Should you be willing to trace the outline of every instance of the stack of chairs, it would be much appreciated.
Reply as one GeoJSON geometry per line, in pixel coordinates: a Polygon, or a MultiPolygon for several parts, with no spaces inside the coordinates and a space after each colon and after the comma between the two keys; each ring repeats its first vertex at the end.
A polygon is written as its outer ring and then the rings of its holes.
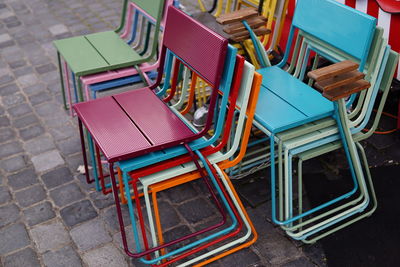
{"type": "MultiPolygon", "coordinates": [[[[359,142],[369,137],[377,127],[387,96],[399,54],[392,51],[375,19],[332,0],[298,0],[283,61],[271,67],[268,57],[262,54],[265,47],[250,30],[253,48],[266,66],[258,70],[249,62],[225,39],[172,5],[168,5],[164,31],[157,63],[157,77],[149,86],[72,105],[78,118],[86,178],[88,183],[95,182],[97,189],[105,194],[113,193],[125,253],[131,257],[138,258],[145,264],[163,266],[174,264],[181,266],[203,266],[253,244],[257,239],[257,233],[227,174],[244,161],[252,129],[256,128],[267,136],[257,163],[269,163],[271,177],[272,221],[282,227],[291,238],[311,243],[372,214],[377,203],[365,153],[359,142]],[[163,221],[157,200],[158,193],[199,179],[203,182],[221,220],[192,233],[167,241],[163,234],[163,221]],[[302,162],[340,148],[344,149],[354,184],[352,191],[305,211],[302,195],[302,162]],[[195,127],[186,116],[193,102],[196,79],[202,79],[210,88],[209,108],[203,127],[195,127]],[[379,90],[382,94],[377,112],[369,131],[361,132],[370,120],[379,90]],[[298,158],[298,191],[293,189],[292,162],[298,158]],[[122,213],[121,204],[127,204],[131,226],[127,228],[122,213]],[[321,56],[336,64],[322,69],[317,68],[321,56]],[[87,149],[90,155],[93,168],[93,178],[89,173],[87,149]],[[128,245],[127,230],[132,232],[134,243],[128,245]],[[312,71],[308,73],[308,85],[304,81],[310,61],[312,71]],[[297,192],[298,200],[296,208],[293,199],[297,192]],[[177,93],[179,81],[182,91],[177,93]],[[290,66],[284,70],[290,59],[290,66]]],[[[123,13],[137,22],[138,18],[127,4],[123,13]]],[[[136,0],[137,7],[149,7],[145,2],[136,0]]],[[[146,79],[142,70],[136,67],[137,73],[146,79]]],[[[122,22],[119,31],[125,27],[122,22]]]]}
{"type": "Polygon", "coordinates": [[[86,100],[96,97],[96,92],[110,88],[104,82],[120,78],[126,78],[118,81],[118,85],[136,82],[146,79],[148,81],[156,75],[155,70],[158,66],[157,56],[158,42],[164,19],[166,7],[174,4],[174,0],[157,0],[151,2],[140,0],[124,0],[120,26],[114,31],[108,31],[53,41],[57,51],[62,93],[65,108],[71,107],[74,102],[81,102],[85,100],[84,93],[85,89],[86,100]],[[90,88],[90,85],[102,82],[102,84],[90,88]],[[75,101],[73,101],[72,92],[74,92],[75,101]]]}
{"type": "MultiPolygon", "coordinates": [[[[258,70],[264,77],[255,118],[255,125],[268,136],[270,142],[268,158],[264,157],[264,161],[270,161],[271,174],[272,220],[283,227],[291,237],[308,242],[313,242],[347,225],[349,220],[353,222],[372,213],[366,210],[371,199],[375,199],[372,182],[368,191],[365,176],[369,177],[368,166],[361,148],[365,169],[363,173],[360,157],[357,151],[354,134],[360,133],[369,120],[378,90],[382,88],[385,93],[389,85],[388,80],[381,78],[393,72],[393,60],[397,59],[397,54],[393,52],[382,37],[382,30],[375,27],[375,19],[336,2],[328,0],[324,1],[298,0],[286,51],[290,51],[295,30],[299,31],[294,47],[289,72],[293,71],[293,76],[279,68],[285,65],[289,55],[285,53],[285,58],[279,65],[258,70]],[[336,147],[343,145],[355,185],[351,192],[304,212],[300,196],[296,215],[294,216],[291,160],[296,154],[312,149],[317,149],[331,142],[336,142],[336,147]],[[369,89],[360,93],[353,111],[347,115],[346,107],[353,103],[355,96],[348,93],[349,99],[345,102],[343,98],[331,102],[302,82],[310,55],[310,50],[317,54],[316,59],[321,56],[333,62],[351,60],[359,63],[359,71],[364,71],[366,78],[372,85],[369,89]],[[276,189],[276,172],[275,161],[276,157],[278,166],[278,185],[276,189]],[[349,201],[349,197],[354,196],[358,190],[360,195],[349,201]],[[278,201],[276,201],[276,191],[278,191],[278,201]],[[352,36],[351,32],[360,33],[352,36]]],[[[325,154],[327,150],[325,146],[317,155],[325,154]]],[[[387,97],[383,97],[380,104],[383,105],[387,97]]],[[[302,185],[299,180],[299,191],[302,185]]],[[[316,60],[312,68],[317,66],[316,60]]],[[[310,79],[309,86],[314,82],[310,79]]]]}
{"type": "MultiPolygon", "coordinates": [[[[224,249],[237,245],[230,253],[246,246],[255,241],[255,231],[231,184],[226,179],[222,169],[236,163],[227,160],[235,153],[241,141],[245,147],[254,115],[256,102],[261,82],[261,76],[255,73],[254,67],[237,54],[237,50],[227,44],[226,40],[204,27],[176,8],[169,7],[162,47],[157,79],[154,85],[147,87],[74,105],[73,108],[78,115],[87,181],[91,181],[88,171],[83,126],[88,130],[97,152],[98,161],[101,165],[100,154],[107,163],[125,251],[129,256],[140,258],[144,263],[164,265],[185,259],[190,255],[201,252],[192,262],[204,260],[211,256],[218,258],[228,254],[224,249]],[[208,189],[221,215],[221,222],[187,236],[179,237],[175,240],[167,242],[157,239],[147,187],[173,179],[179,175],[190,175],[192,180],[201,177],[208,189]],[[160,98],[167,102],[167,82],[159,89],[163,75],[173,76],[170,62],[174,59],[213,86],[206,126],[200,130],[195,129],[173,106],[167,106],[160,98]],[[127,243],[125,224],[123,220],[120,201],[127,201],[136,249],[132,252],[127,243]],[[148,239],[140,203],[140,196],[145,196],[149,227],[152,229],[151,245],[148,239]],[[163,250],[186,240],[192,240],[191,244],[172,251],[163,250]],[[226,144],[232,134],[237,138],[232,147],[227,148],[226,144]],[[214,130],[213,136],[205,139],[205,135],[212,126],[214,130]],[[238,119],[234,117],[236,109],[240,109],[238,119]],[[228,150],[225,154],[218,153],[223,148],[228,150]],[[245,244],[253,232],[253,239],[245,244]],[[204,250],[211,246],[215,249],[211,251],[204,250]],[[135,226],[139,217],[139,227],[135,226]],[[218,228],[219,232],[211,231],[218,228]],[[180,32],[175,30],[180,26],[180,32]],[[195,46],[187,44],[201,44],[195,46]],[[247,232],[241,235],[242,230],[247,232]],[[117,178],[114,173],[119,173],[117,178]],[[229,240],[229,245],[224,241],[229,240]]],[[[99,167],[101,190],[108,190],[105,177],[99,167]]]]}

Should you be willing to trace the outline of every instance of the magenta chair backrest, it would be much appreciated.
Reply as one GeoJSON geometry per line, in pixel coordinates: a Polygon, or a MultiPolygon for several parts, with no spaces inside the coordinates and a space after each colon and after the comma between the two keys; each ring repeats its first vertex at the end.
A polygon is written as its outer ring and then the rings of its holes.
{"type": "Polygon", "coordinates": [[[215,88],[219,88],[219,86],[223,71],[225,58],[227,50],[228,41],[199,23],[183,12],[172,6],[170,6],[168,10],[163,42],[163,46],[167,48],[179,58],[202,78],[215,88]]]}

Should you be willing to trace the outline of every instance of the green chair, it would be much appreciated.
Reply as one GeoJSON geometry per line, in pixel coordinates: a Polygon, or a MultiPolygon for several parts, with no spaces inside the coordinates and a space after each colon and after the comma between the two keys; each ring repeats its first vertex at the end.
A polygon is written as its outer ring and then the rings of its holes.
{"type": "Polygon", "coordinates": [[[62,61],[63,58],[65,62],[65,72],[67,86],[69,86],[68,76],[69,68],[72,73],[72,82],[79,96],[79,101],[83,101],[82,86],[80,80],[81,76],[137,65],[153,59],[156,53],[163,10],[165,0],[125,0],[121,19],[121,24],[116,31],[109,31],[96,33],[54,41],[57,52],[61,83],[61,88],[64,96],[65,94],[62,61]],[[132,4],[138,9],[145,14],[156,21],[154,29],[150,38],[152,41],[151,49],[147,54],[143,55],[131,48],[117,33],[123,28],[126,15],[127,6],[132,4]]]}

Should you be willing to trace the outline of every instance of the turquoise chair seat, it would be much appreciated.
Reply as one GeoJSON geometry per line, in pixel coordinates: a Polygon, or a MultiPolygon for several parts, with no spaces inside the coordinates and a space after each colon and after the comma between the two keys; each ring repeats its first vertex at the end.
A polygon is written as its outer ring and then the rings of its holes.
{"type": "Polygon", "coordinates": [[[334,110],[333,103],[325,98],[321,94],[283,70],[275,66],[257,70],[263,77],[262,85],[259,96],[255,117],[258,122],[270,131],[274,133],[280,132],[313,121],[332,115],[334,110]]]}

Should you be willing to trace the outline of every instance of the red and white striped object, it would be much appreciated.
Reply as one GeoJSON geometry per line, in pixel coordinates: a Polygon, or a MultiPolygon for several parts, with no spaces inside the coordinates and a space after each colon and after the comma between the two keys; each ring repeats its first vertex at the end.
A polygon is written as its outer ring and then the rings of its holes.
{"type": "MultiPolygon", "coordinates": [[[[396,0],[384,0],[386,1],[378,0],[336,0],[358,10],[368,14],[377,18],[378,20],[378,25],[384,28],[384,36],[387,38],[392,49],[393,50],[400,53],[400,14],[396,12],[399,8],[400,1],[396,0]],[[379,5],[379,4],[388,11],[394,12],[395,13],[390,13],[383,10],[379,5]],[[389,8],[391,3],[394,8],[389,8]]],[[[395,73],[395,77],[400,81],[400,77],[399,64],[398,66],[395,73]]]]}
{"type": "MultiPolygon", "coordinates": [[[[356,9],[360,11],[368,14],[378,19],[377,23],[380,27],[384,28],[384,35],[387,39],[393,51],[400,53],[400,0],[335,0],[341,3],[345,4],[356,9]],[[379,4],[388,11],[392,12],[394,13],[390,13],[385,11],[379,6],[379,4]]],[[[295,7],[296,0],[289,0],[286,20],[290,23],[295,7]]],[[[284,30],[281,42],[281,47],[285,47],[286,40],[288,32],[288,28],[284,30]]],[[[400,62],[396,70],[395,74],[395,78],[400,79],[400,62]]]]}

